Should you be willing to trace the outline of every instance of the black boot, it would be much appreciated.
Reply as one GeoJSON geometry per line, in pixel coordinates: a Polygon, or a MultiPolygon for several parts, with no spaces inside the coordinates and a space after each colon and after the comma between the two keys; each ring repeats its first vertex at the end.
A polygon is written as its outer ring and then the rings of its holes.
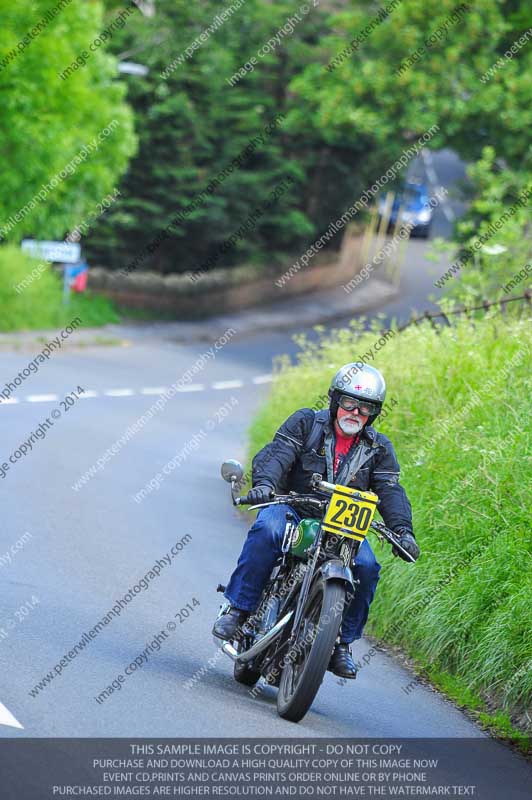
{"type": "Polygon", "coordinates": [[[235,635],[248,615],[248,612],[234,607],[230,607],[229,611],[224,614],[216,620],[215,624],[212,631],[213,635],[224,640],[231,640],[235,638],[235,635]]]}
{"type": "Polygon", "coordinates": [[[339,643],[336,644],[327,669],[340,677],[348,679],[355,679],[357,674],[357,668],[352,658],[348,643],[339,643]]]}

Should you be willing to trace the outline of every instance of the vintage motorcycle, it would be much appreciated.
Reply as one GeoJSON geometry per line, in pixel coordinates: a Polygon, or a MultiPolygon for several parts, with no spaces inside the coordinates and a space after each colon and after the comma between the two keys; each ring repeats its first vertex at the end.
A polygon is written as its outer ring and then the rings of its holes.
{"type": "MultiPolygon", "coordinates": [[[[250,506],[252,510],[275,504],[288,504],[305,515],[297,524],[295,516],[287,511],[281,555],[273,569],[257,608],[242,625],[232,642],[214,639],[215,643],[234,661],[234,676],[237,681],[253,687],[262,676],[266,683],[278,687],[277,709],[280,716],[294,722],[300,721],[310,708],[322,682],[338,635],[345,603],[350,601],[357,586],[350,567],[361,543],[372,528],[380,540],[387,540],[410,561],[415,561],[401,546],[396,535],[382,523],[372,520],[379,500],[376,494],[326,482],[318,472],[312,476],[313,494],[290,493],[274,496],[271,502],[250,506]]],[[[222,464],[222,477],[231,484],[233,506],[248,504],[247,496],[237,497],[243,476],[242,466],[237,460],[228,460],[222,464]]],[[[228,612],[229,603],[221,605],[219,616],[228,612]]],[[[225,592],[225,587],[219,584],[218,591],[225,592]]]]}

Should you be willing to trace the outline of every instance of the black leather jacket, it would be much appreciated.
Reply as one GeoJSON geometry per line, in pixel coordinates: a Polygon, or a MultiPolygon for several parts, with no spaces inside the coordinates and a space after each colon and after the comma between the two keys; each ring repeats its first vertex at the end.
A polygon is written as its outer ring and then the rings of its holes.
{"type": "Polygon", "coordinates": [[[276,492],[284,493],[290,490],[305,493],[312,492],[310,480],[313,473],[320,473],[325,480],[376,493],[380,500],[378,509],[386,525],[394,531],[406,531],[413,533],[411,506],[405,491],[399,482],[400,468],[390,439],[369,426],[365,427],[340,466],[337,474],[333,474],[335,433],[330,421],[328,408],[317,412],[309,408],[303,408],[293,413],[279,428],[272,441],[256,454],[252,463],[252,485],[270,485],[276,492]]]}

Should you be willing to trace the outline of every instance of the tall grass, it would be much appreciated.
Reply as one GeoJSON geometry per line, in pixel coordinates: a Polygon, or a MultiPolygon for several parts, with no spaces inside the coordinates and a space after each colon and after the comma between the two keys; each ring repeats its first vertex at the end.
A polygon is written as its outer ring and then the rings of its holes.
{"type": "Polygon", "coordinates": [[[36,269],[41,262],[30,258],[19,249],[11,246],[0,246],[0,331],[10,331],[55,328],[63,327],[76,317],[80,317],[84,326],[99,326],[119,319],[110,301],[100,296],[82,295],[73,294],[68,304],[63,304],[61,279],[48,265],[43,273],[36,272],[37,277],[28,285],[17,292],[15,288],[36,269]]]}
{"type": "MultiPolygon", "coordinates": [[[[530,708],[532,697],[532,544],[531,519],[532,458],[530,445],[532,422],[532,327],[529,320],[514,320],[506,325],[502,317],[485,318],[472,323],[464,320],[438,334],[427,326],[411,328],[390,338],[371,362],[385,374],[389,397],[398,402],[376,427],[392,439],[402,468],[402,480],[414,508],[414,528],[423,554],[414,566],[393,558],[388,548],[377,553],[384,569],[370,616],[369,631],[400,644],[426,663],[459,678],[461,687],[489,696],[491,705],[504,710],[530,708]]],[[[341,364],[357,360],[380,337],[376,331],[363,332],[360,322],[311,344],[300,338],[304,350],[296,365],[281,358],[270,398],[251,426],[251,452],[263,445],[287,416],[299,407],[311,407],[326,393],[332,374],[341,364]]]]}

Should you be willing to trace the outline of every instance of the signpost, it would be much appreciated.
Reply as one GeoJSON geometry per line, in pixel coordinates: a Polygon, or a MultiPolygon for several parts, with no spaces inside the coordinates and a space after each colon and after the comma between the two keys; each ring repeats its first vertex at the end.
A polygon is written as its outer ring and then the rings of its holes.
{"type": "Polygon", "coordinates": [[[85,290],[88,276],[88,266],[86,262],[81,262],[71,265],[65,265],[64,274],[64,291],[67,297],[70,289],[77,292],[81,292],[85,290]]]}
{"type": "Polygon", "coordinates": [[[67,264],[77,263],[80,259],[81,251],[80,243],[70,243],[55,241],[40,241],[29,239],[24,239],[21,243],[21,250],[33,257],[52,262],[67,264]]]}
{"type": "Polygon", "coordinates": [[[30,239],[24,239],[21,243],[21,249],[32,257],[63,265],[63,302],[68,303],[71,289],[78,292],[82,292],[86,289],[88,273],[88,266],[86,262],[80,260],[81,252],[80,244],[56,241],[41,241],[30,239]]]}

